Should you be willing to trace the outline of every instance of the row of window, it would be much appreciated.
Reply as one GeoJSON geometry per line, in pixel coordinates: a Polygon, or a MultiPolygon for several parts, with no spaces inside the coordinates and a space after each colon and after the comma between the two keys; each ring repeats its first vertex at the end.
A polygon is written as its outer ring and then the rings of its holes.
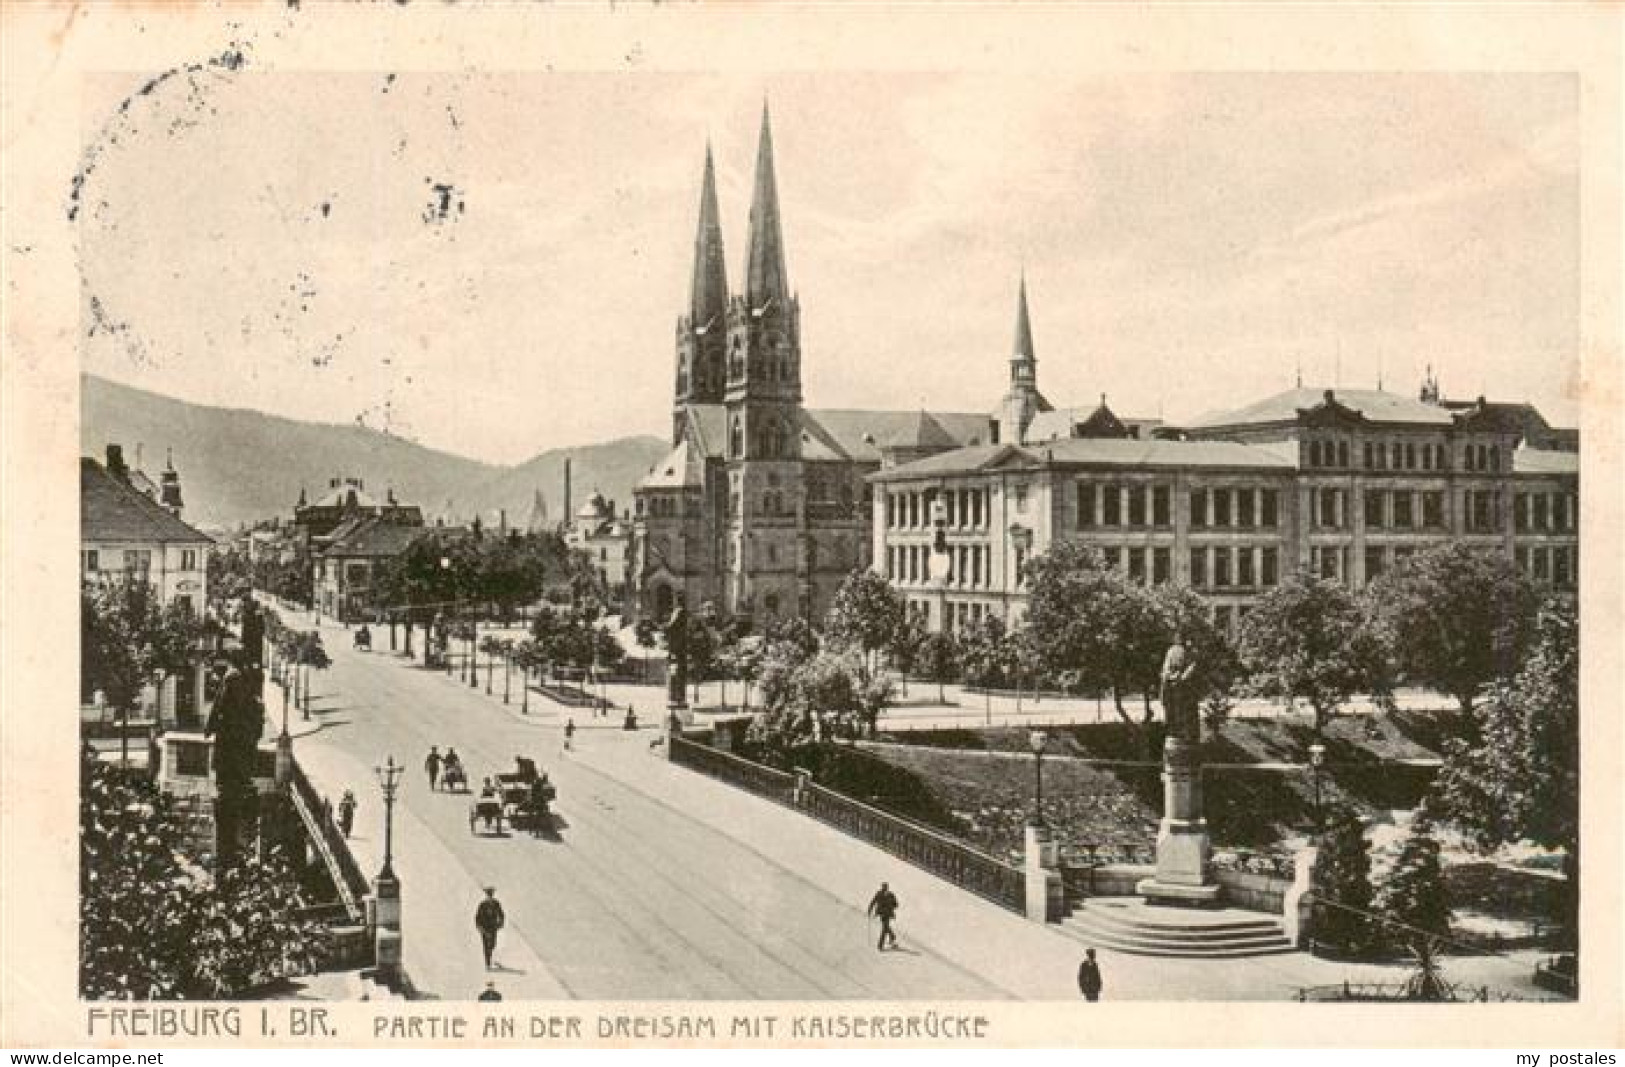
{"type": "Polygon", "coordinates": [[[1442,529],[1445,525],[1444,491],[1368,490],[1364,496],[1364,524],[1368,528],[1406,530],[1411,529],[1442,529]]]}
{"type": "Polygon", "coordinates": [[[1192,548],[1190,552],[1190,585],[1194,588],[1219,590],[1232,588],[1247,589],[1276,586],[1279,581],[1279,549],[1273,546],[1253,547],[1208,546],[1192,548]]]}
{"type": "Polygon", "coordinates": [[[1539,584],[1549,584],[1561,588],[1574,588],[1578,583],[1578,547],[1573,545],[1545,546],[1518,546],[1515,551],[1516,564],[1519,571],[1539,584]]]}
{"type": "Polygon", "coordinates": [[[1516,494],[1514,498],[1514,524],[1517,532],[1573,532],[1577,527],[1577,500],[1573,494],[1560,493],[1532,492],[1516,494]]]}
{"type": "MultiPolygon", "coordinates": [[[[1363,467],[1368,470],[1443,471],[1448,469],[1448,450],[1444,444],[1427,442],[1365,441],[1362,448],[1363,467]]],[[[1307,467],[1323,469],[1351,469],[1350,441],[1310,439],[1307,443],[1306,455],[1307,467]]],[[[1497,472],[1509,469],[1505,463],[1506,455],[1498,445],[1468,444],[1463,446],[1461,456],[1463,469],[1474,472],[1497,472]]]]}
{"type": "MultiPolygon", "coordinates": [[[[152,569],[153,551],[149,549],[124,549],[122,553],[122,570],[145,573],[152,569]]],[[[102,570],[101,550],[95,549],[83,550],[83,571],[88,572],[97,572],[102,570]]],[[[198,566],[198,554],[196,549],[181,549],[178,570],[196,570],[198,566]]]]}
{"type": "MultiPolygon", "coordinates": [[[[1078,485],[1077,527],[1081,529],[1104,528],[1143,528],[1166,529],[1173,527],[1170,488],[1162,485],[1115,485],[1084,482],[1078,485]]],[[[1271,488],[1205,488],[1190,490],[1190,526],[1194,529],[1225,528],[1276,528],[1279,523],[1280,508],[1279,491],[1271,488]]]]}
{"type": "MultiPolygon", "coordinates": [[[[932,504],[940,501],[945,529],[986,529],[991,513],[989,489],[965,488],[936,491],[905,491],[888,493],[886,501],[886,523],[888,529],[927,529],[933,524],[932,504]]],[[[1025,486],[1019,491],[1024,501],[1025,486]]]]}
{"type": "Polygon", "coordinates": [[[889,580],[902,584],[917,584],[945,578],[948,585],[955,588],[991,589],[993,583],[992,551],[990,546],[982,544],[948,545],[948,575],[934,575],[931,571],[933,564],[927,545],[890,545],[887,550],[885,575],[889,580]]]}

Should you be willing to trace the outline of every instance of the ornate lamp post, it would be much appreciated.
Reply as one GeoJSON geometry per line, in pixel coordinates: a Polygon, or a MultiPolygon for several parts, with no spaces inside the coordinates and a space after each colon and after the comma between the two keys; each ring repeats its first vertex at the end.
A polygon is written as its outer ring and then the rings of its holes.
{"type": "Polygon", "coordinates": [[[1310,765],[1313,787],[1315,830],[1319,833],[1324,831],[1321,782],[1321,769],[1324,763],[1325,751],[1325,746],[1318,742],[1309,746],[1310,765]]]}
{"type": "Polygon", "coordinates": [[[385,810],[385,835],[383,864],[374,882],[376,956],[379,975],[393,987],[398,979],[401,961],[401,884],[392,867],[392,822],[393,808],[404,766],[396,764],[391,755],[384,766],[375,766],[374,771],[383,795],[385,810]]]}
{"type": "Polygon", "coordinates": [[[1034,730],[1029,733],[1029,746],[1035,757],[1035,802],[1033,815],[1029,824],[1040,828],[1045,825],[1042,810],[1042,759],[1048,740],[1046,732],[1034,730]]]}

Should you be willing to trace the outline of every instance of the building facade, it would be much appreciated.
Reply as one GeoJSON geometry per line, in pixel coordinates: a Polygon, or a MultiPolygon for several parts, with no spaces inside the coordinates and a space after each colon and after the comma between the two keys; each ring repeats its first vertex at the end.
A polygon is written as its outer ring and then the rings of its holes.
{"type": "Polygon", "coordinates": [[[1026,611],[1023,563],[1063,538],[1096,545],[1134,581],[1186,584],[1210,601],[1220,627],[1231,631],[1261,594],[1300,570],[1359,589],[1417,549],[1451,541],[1502,551],[1539,585],[1571,592],[1578,582],[1578,453],[1529,447],[1511,405],[1443,405],[1377,391],[1294,389],[1236,411],[1199,420],[1183,432],[1161,429],[1149,441],[1130,437],[1078,437],[947,451],[881,471],[870,478],[882,496],[873,531],[875,567],[898,587],[930,629],[955,628],[990,614],[1014,624],[1026,611]]]}
{"type": "MultiPolygon", "coordinates": [[[[127,466],[120,445],[107,445],[105,466],[91,457],[82,457],[80,470],[81,582],[85,585],[134,580],[149,582],[163,605],[178,605],[200,617],[207,608],[207,563],[215,541],[183,521],[179,477],[170,460],[157,484],[127,466]]],[[[195,728],[201,724],[205,671],[201,661],[168,678],[145,696],[144,703],[162,727],[195,728]]],[[[82,691],[81,705],[94,705],[96,694],[82,691]]]]}

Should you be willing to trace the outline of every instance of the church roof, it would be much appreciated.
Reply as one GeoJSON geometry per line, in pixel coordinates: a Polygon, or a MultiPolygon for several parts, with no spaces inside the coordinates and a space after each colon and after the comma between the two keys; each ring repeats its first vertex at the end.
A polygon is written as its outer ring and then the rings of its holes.
{"type": "Polygon", "coordinates": [[[928,412],[922,410],[910,415],[886,440],[880,442],[883,447],[910,449],[918,448],[939,449],[954,449],[961,444],[928,412]]]}
{"type": "Polygon", "coordinates": [[[214,540],[172,514],[150,497],[108,471],[94,459],[83,456],[81,463],[80,509],[81,539],[85,542],[180,543],[210,544],[214,540]]]}
{"type": "Polygon", "coordinates": [[[1013,351],[1014,358],[1036,363],[1035,349],[1032,333],[1024,272],[1020,283],[1018,301],[1018,311],[1013,351]]]}
{"type": "Polygon", "coordinates": [[[1449,426],[1455,423],[1451,411],[1413,398],[1379,390],[1355,389],[1294,388],[1271,396],[1239,409],[1209,413],[1187,424],[1187,429],[1199,429],[1288,422],[1296,422],[1300,411],[1311,410],[1326,404],[1328,400],[1358,413],[1368,422],[1449,426]]]}
{"type": "MultiPolygon", "coordinates": [[[[951,444],[962,446],[986,440],[989,434],[987,415],[979,413],[951,412],[887,411],[840,409],[808,409],[803,412],[822,432],[834,457],[861,463],[880,463],[880,450],[918,426],[921,414],[926,414],[951,444]]],[[[808,441],[805,434],[803,440],[804,450],[808,441]]]]}
{"type": "Polygon", "coordinates": [[[688,404],[687,408],[690,428],[697,438],[702,458],[720,458],[724,456],[726,443],[726,407],[721,404],[688,404]]]}
{"type": "Polygon", "coordinates": [[[701,462],[688,440],[683,440],[665,458],[655,465],[639,484],[639,489],[677,489],[703,487],[704,477],[701,462]]]}
{"type": "Polygon", "coordinates": [[[711,147],[707,144],[690,297],[690,321],[696,328],[705,329],[714,322],[720,325],[726,313],[728,297],[724,251],[717,199],[711,147]]]}

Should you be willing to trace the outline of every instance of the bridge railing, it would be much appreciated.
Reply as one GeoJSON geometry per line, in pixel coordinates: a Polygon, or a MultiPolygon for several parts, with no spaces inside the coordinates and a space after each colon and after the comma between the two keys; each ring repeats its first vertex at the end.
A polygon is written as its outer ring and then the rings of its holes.
{"type": "Polygon", "coordinates": [[[674,735],[670,741],[670,760],[798,810],[1003,907],[1020,912],[1024,909],[1024,875],[1021,869],[922,824],[873,807],[788,773],[674,735]]]}
{"type": "Polygon", "coordinates": [[[317,846],[325,854],[343,903],[354,921],[364,921],[365,901],[371,890],[370,883],[361,870],[340,830],[331,818],[328,805],[324,803],[296,758],[291,767],[292,799],[307,827],[311,832],[317,846]]]}

